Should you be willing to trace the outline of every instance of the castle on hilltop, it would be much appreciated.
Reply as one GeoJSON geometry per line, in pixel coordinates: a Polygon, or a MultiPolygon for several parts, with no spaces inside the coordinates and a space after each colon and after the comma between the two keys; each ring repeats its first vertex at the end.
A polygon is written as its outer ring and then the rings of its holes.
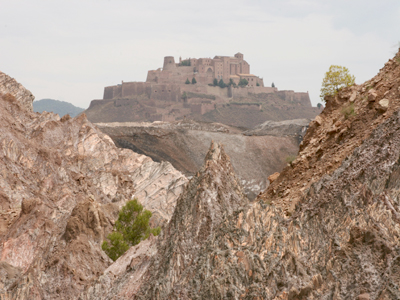
{"type": "Polygon", "coordinates": [[[238,85],[241,79],[246,79],[248,83],[248,86],[264,86],[263,79],[257,76],[250,74],[250,65],[244,60],[244,56],[240,53],[236,53],[233,57],[229,56],[215,56],[213,59],[209,58],[190,58],[185,60],[179,59],[179,64],[175,63],[174,57],[170,56],[165,56],[163,67],[156,70],[148,71],[147,80],[145,82],[182,84],[188,79],[191,80],[195,78],[196,82],[203,84],[212,84],[214,79],[221,80],[221,79],[226,83],[233,82],[238,85]]]}
{"type": "Polygon", "coordinates": [[[303,108],[312,108],[308,92],[304,93],[295,92],[291,90],[280,91],[275,87],[265,87],[263,79],[250,73],[250,65],[244,58],[243,53],[237,53],[233,56],[216,56],[212,58],[190,58],[182,60],[182,57],[177,64],[173,56],[164,57],[163,67],[148,71],[146,82],[125,82],[104,88],[104,96],[102,100],[93,100],[88,110],[92,121],[98,120],[139,121],[174,121],[187,117],[198,118],[210,112],[218,114],[228,105],[232,111],[248,111],[250,115],[259,115],[259,120],[264,120],[263,115],[269,114],[263,109],[268,107],[282,111],[289,111],[288,118],[293,118],[298,115],[303,108]],[[292,109],[297,111],[292,113],[292,109]]]}

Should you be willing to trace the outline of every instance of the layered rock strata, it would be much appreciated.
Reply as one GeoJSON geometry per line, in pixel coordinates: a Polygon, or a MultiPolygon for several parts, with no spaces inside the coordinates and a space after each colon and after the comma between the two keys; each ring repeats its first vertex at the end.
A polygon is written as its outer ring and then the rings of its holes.
{"type": "MultiPolygon", "coordinates": [[[[306,135],[297,160],[287,167],[256,202],[245,205],[232,205],[225,201],[215,201],[220,193],[228,189],[235,191],[230,184],[217,178],[233,178],[222,169],[213,168],[212,182],[202,181],[202,172],[190,182],[178,202],[174,215],[166,231],[158,239],[156,248],[134,291],[130,296],[136,299],[372,299],[400,299],[400,199],[399,195],[400,141],[400,52],[394,59],[389,61],[376,77],[360,86],[356,86],[342,90],[335,97],[329,98],[325,112],[312,123],[306,135]],[[216,212],[227,211],[222,217],[214,218],[208,207],[216,212]]],[[[118,282],[113,285],[115,293],[124,291],[126,287],[117,284],[138,273],[119,272],[118,282]]],[[[113,299],[109,293],[104,299],[113,299]]]]}
{"type": "Polygon", "coordinates": [[[275,172],[280,172],[287,163],[288,158],[293,157],[297,154],[302,132],[308,124],[307,120],[288,122],[281,124],[269,123],[269,127],[273,126],[274,131],[268,131],[265,124],[264,131],[256,130],[257,134],[249,134],[244,135],[240,129],[216,123],[201,123],[187,120],[170,123],[163,122],[145,123],[100,123],[96,124],[102,131],[110,136],[117,146],[129,149],[149,156],[156,161],[169,161],[176,168],[188,176],[193,176],[201,167],[209,146],[212,141],[223,144],[226,152],[231,159],[232,165],[244,188],[245,194],[252,200],[269,185],[267,177],[275,172]]]}
{"type": "Polygon", "coordinates": [[[76,299],[83,288],[104,271],[112,263],[101,249],[101,243],[110,231],[119,209],[125,202],[133,197],[138,197],[140,202],[154,213],[152,223],[163,225],[171,217],[177,198],[187,180],[168,163],[155,163],[148,157],[134,153],[129,150],[116,148],[112,140],[86,119],[85,115],[72,119],[68,116],[61,118],[52,113],[33,114],[31,93],[7,75],[0,72],[0,188],[0,299],[76,299]]]}
{"type": "MultiPolygon", "coordinates": [[[[96,284],[81,299],[107,299],[120,298],[127,299],[134,296],[149,299],[167,298],[174,299],[187,299],[194,296],[185,287],[190,286],[194,283],[200,287],[206,279],[198,275],[204,271],[203,261],[197,259],[209,251],[209,241],[213,241],[222,224],[231,216],[249,203],[242,191],[239,181],[233,171],[231,163],[222,146],[218,144],[212,144],[206,156],[204,165],[196,175],[191,179],[178,199],[176,208],[170,222],[162,234],[151,242],[142,243],[132,248],[109,268],[96,284]],[[143,253],[139,258],[138,253],[143,253]]],[[[210,278],[206,280],[214,280],[210,278]]]]}

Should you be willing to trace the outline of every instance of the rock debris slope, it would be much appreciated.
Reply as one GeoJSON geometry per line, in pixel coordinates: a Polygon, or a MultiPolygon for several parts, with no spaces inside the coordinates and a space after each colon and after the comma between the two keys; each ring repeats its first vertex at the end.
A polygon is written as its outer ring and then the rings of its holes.
{"type": "Polygon", "coordinates": [[[170,123],[165,122],[143,123],[100,123],[96,124],[102,131],[111,137],[117,146],[129,149],[146,155],[157,161],[168,161],[176,168],[188,176],[192,176],[201,168],[205,156],[212,141],[222,143],[226,152],[229,156],[234,169],[243,187],[245,194],[252,200],[267,187],[269,175],[281,171],[287,163],[286,159],[295,155],[298,151],[299,139],[302,129],[308,125],[309,120],[298,120],[279,122],[270,121],[263,125],[261,129],[248,132],[244,135],[240,129],[216,123],[201,123],[190,120],[183,120],[170,123]]]}
{"type": "Polygon", "coordinates": [[[164,224],[171,216],[177,199],[187,179],[168,163],[155,163],[148,157],[116,148],[111,139],[102,133],[82,115],[72,120],[68,115],[61,118],[52,113],[33,114],[32,107],[33,95],[13,79],[0,72],[0,295],[0,299],[77,299],[80,292],[110,265],[110,260],[101,250],[101,244],[105,236],[110,232],[118,210],[125,202],[135,196],[149,209],[154,212],[153,223],[164,224]]]}
{"type": "MultiPolygon", "coordinates": [[[[283,300],[300,299],[400,299],[400,90],[400,52],[390,60],[377,76],[361,85],[344,89],[328,100],[328,104],[322,115],[313,121],[305,137],[297,159],[284,170],[257,202],[242,206],[246,201],[215,201],[218,191],[235,191],[231,184],[224,187],[225,181],[217,178],[231,178],[224,168],[213,168],[213,182],[201,181],[202,173],[190,182],[178,202],[173,218],[162,236],[158,237],[157,246],[134,291],[135,299],[277,299],[283,300]],[[211,207],[216,213],[207,212],[211,207]]],[[[120,282],[138,273],[128,271],[119,275],[120,282]]],[[[114,291],[123,293],[125,287],[114,284],[114,291]]],[[[113,299],[110,293],[107,299],[113,299]]]]}

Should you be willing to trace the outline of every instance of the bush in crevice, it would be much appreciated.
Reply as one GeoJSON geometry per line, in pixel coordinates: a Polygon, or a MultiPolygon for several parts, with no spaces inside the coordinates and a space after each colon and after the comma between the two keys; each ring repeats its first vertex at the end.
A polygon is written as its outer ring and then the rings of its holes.
{"type": "Polygon", "coordinates": [[[133,200],[129,201],[124,205],[119,213],[118,219],[115,224],[113,232],[107,236],[107,240],[102,243],[102,248],[110,258],[114,261],[116,260],[127,251],[130,247],[138,244],[149,237],[150,233],[156,236],[160,233],[161,227],[151,228],[149,223],[152,213],[147,210],[143,210],[143,206],[139,203],[137,199],[133,200]]]}

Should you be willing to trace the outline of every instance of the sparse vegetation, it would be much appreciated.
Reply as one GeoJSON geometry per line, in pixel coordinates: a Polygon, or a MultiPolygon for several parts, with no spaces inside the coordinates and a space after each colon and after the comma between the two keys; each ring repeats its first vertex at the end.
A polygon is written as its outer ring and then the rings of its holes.
{"type": "Polygon", "coordinates": [[[219,83],[218,81],[218,86],[221,88],[225,88],[227,86],[224,82],[223,79],[220,79],[219,83]]]}
{"type": "Polygon", "coordinates": [[[150,227],[149,223],[152,213],[147,210],[143,210],[143,206],[139,203],[137,199],[129,201],[124,205],[119,213],[118,219],[115,224],[113,232],[107,236],[108,241],[103,241],[102,248],[110,258],[114,261],[118,259],[122,255],[132,246],[139,244],[142,241],[148,238],[150,234],[157,235],[161,232],[161,227],[153,228],[150,227]]]}
{"type": "Polygon", "coordinates": [[[181,61],[180,66],[191,66],[191,64],[190,59],[186,60],[181,61]]]}
{"type": "Polygon", "coordinates": [[[238,85],[242,87],[245,86],[247,86],[248,85],[248,81],[244,78],[240,79],[240,80],[238,85]]]}
{"type": "Polygon", "coordinates": [[[188,98],[188,96],[186,92],[183,92],[181,98],[182,99],[186,102],[186,101],[188,98]]]}
{"type": "MultiPolygon", "coordinates": [[[[216,97],[213,95],[197,93],[189,92],[187,94],[187,98],[200,98],[205,99],[216,100],[216,97]]],[[[186,92],[183,93],[186,95],[186,92]]]]}
{"type": "Polygon", "coordinates": [[[290,164],[296,159],[296,155],[290,155],[286,157],[285,160],[286,163],[290,164]]]}
{"type": "Polygon", "coordinates": [[[346,107],[342,108],[341,112],[343,116],[344,114],[345,119],[347,119],[351,117],[356,115],[354,108],[354,103],[352,103],[346,107]]]}
{"type": "Polygon", "coordinates": [[[328,96],[334,96],[341,88],[353,85],[355,81],[355,77],[349,73],[349,71],[346,67],[334,65],[331,65],[329,69],[326,73],[322,83],[321,92],[320,96],[323,101],[326,102],[325,97],[328,96]]]}
{"type": "Polygon", "coordinates": [[[230,104],[239,105],[262,105],[262,102],[230,102],[230,104]]]}

